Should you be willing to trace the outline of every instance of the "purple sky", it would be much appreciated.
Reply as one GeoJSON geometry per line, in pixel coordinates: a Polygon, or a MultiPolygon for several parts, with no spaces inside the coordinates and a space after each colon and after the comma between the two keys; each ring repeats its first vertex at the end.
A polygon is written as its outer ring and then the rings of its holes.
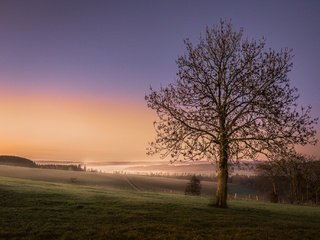
{"type": "Polygon", "coordinates": [[[294,67],[290,75],[293,85],[298,87],[301,97],[300,102],[305,105],[312,105],[314,116],[320,116],[320,60],[320,1],[253,1],[187,1],[161,0],[157,1],[85,0],[0,0],[0,86],[11,91],[18,89],[27,91],[54,92],[74,95],[122,98],[144,104],[144,96],[150,85],[157,87],[173,81],[177,70],[175,61],[185,50],[183,40],[188,37],[195,43],[206,27],[218,23],[220,18],[231,20],[236,28],[243,27],[245,36],[259,40],[263,35],[267,41],[267,46],[277,49],[288,47],[294,50],[294,67]]]}

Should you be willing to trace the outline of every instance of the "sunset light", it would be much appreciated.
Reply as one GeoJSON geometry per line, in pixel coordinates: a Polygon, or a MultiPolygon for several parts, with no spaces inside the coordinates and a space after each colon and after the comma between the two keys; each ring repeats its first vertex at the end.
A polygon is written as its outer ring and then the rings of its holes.
{"type": "Polygon", "coordinates": [[[0,240],[90,240],[253,240],[320,239],[320,0],[78,0],[0,0],[0,240]]]}
{"type": "Polygon", "coordinates": [[[146,160],[145,150],[148,142],[153,136],[153,128],[152,123],[155,116],[141,104],[120,99],[99,99],[48,94],[31,94],[12,91],[1,93],[0,110],[0,130],[3,141],[0,146],[1,154],[20,155],[40,160],[99,161],[109,161],[146,160]]]}

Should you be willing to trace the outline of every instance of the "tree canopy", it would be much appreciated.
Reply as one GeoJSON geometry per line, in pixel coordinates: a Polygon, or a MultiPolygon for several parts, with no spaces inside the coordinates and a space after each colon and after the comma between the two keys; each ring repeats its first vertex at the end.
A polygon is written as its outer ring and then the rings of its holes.
{"type": "Polygon", "coordinates": [[[299,107],[297,101],[299,96],[296,88],[291,86],[288,74],[292,68],[292,50],[284,49],[279,50],[267,49],[264,38],[258,41],[243,38],[243,30],[235,31],[231,23],[222,21],[219,25],[206,29],[204,36],[201,36],[198,44],[194,45],[189,40],[185,40],[186,53],[178,58],[176,62],[178,67],[177,78],[175,82],[157,90],[151,88],[150,92],[146,97],[148,107],[155,110],[159,118],[154,124],[157,135],[155,141],[150,143],[149,154],[160,153],[163,158],[169,156],[173,161],[184,160],[200,160],[217,161],[219,168],[219,181],[217,193],[217,206],[226,207],[226,203],[228,168],[232,160],[248,158],[254,158],[259,154],[269,155],[273,151],[279,151],[295,144],[301,144],[316,143],[316,131],[314,127],[318,120],[311,117],[311,107],[299,107]]]}

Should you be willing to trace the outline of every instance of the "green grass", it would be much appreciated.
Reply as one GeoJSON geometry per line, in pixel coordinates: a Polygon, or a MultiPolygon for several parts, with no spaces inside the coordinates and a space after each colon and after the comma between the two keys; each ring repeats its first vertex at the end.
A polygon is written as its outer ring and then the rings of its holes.
{"type": "Polygon", "coordinates": [[[209,206],[210,198],[185,196],[180,194],[172,194],[138,191],[108,187],[101,187],[48,182],[4,177],[0,177],[0,239],[292,239],[319,239],[320,233],[320,208],[240,201],[231,201],[229,209],[219,209],[209,206]]]}

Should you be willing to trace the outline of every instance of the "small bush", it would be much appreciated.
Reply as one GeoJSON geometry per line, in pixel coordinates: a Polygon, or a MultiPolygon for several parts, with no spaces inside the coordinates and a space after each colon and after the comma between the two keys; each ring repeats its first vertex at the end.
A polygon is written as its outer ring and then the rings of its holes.
{"type": "Polygon", "coordinates": [[[193,195],[197,196],[201,195],[201,182],[199,178],[198,178],[194,175],[193,175],[186,187],[185,190],[185,195],[193,195]]]}
{"type": "Polygon", "coordinates": [[[77,183],[78,179],[77,181],[77,178],[70,178],[70,182],[73,183],[77,183]]]}

